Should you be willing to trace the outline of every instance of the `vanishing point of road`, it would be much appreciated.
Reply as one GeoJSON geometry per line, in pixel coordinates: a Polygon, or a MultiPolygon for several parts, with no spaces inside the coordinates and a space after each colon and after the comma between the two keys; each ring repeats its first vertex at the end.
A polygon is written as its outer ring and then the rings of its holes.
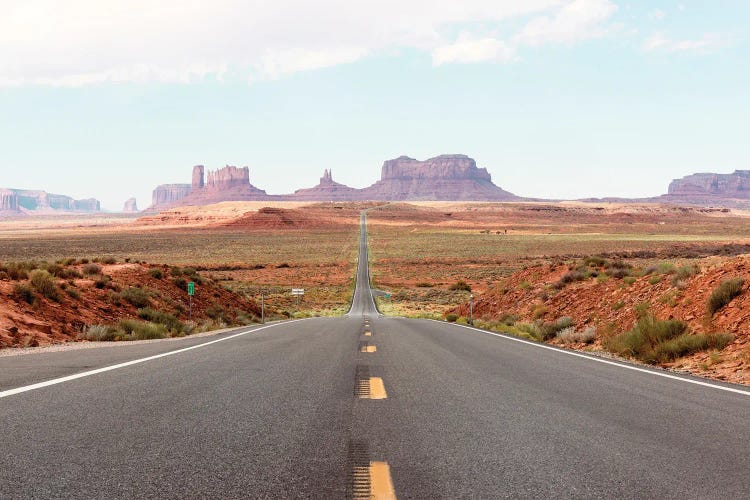
{"type": "Polygon", "coordinates": [[[750,391],[745,388],[607,360],[442,322],[384,317],[376,311],[369,280],[366,222],[363,214],[356,288],[350,312],[343,318],[315,318],[242,328],[214,336],[0,357],[0,498],[561,498],[750,498],[750,391]]]}

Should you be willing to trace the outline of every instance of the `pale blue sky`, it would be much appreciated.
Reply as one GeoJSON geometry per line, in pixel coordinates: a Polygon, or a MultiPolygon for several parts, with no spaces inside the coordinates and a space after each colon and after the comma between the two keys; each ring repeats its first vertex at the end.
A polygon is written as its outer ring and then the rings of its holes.
{"type": "Polygon", "coordinates": [[[165,0],[157,10],[144,0],[114,3],[71,0],[63,11],[51,0],[0,0],[0,34],[0,187],[38,188],[79,197],[98,196],[106,209],[120,209],[125,199],[135,195],[141,208],[148,206],[152,188],[161,183],[189,182],[192,164],[203,164],[212,169],[229,164],[251,167],[251,183],[274,194],[315,185],[324,168],[332,168],[336,181],[363,188],[379,178],[382,161],[404,154],[421,159],[444,153],[466,153],[490,171],[496,184],[516,194],[535,197],[646,196],[664,193],[670,179],[699,171],[727,172],[750,168],[747,125],[750,114],[750,53],[746,29],[750,24],[750,5],[745,1],[504,0],[455,2],[374,2],[321,2],[314,8],[301,0],[274,2],[215,1],[186,11],[180,2],[165,0]]]}

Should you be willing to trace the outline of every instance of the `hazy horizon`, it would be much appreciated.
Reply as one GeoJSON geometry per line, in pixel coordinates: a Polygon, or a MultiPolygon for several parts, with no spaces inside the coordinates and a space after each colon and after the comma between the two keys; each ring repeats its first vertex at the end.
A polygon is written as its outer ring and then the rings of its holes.
{"type": "Polygon", "coordinates": [[[251,183],[273,195],[316,185],[324,169],[331,168],[336,181],[360,189],[379,179],[382,162],[404,154],[421,160],[447,153],[465,153],[490,172],[496,185],[519,196],[561,199],[596,197],[647,197],[663,194],[672,179],[698,172],[726,173],[750,167],[744,125],[750,109],[747,26],[750,6],[737,0],[708,4],[696,1],[567,0],[434,2],[362,2],[356,5],[335,0],[315,3],[290,0],[270,4],[227,0],[184,7],[181,2],[101,2],[74,0],[62,6],[51,0],[9,1],[4,6],[0,26],[0,134],[3,139],[0,187],[41,190],[81,198],[96,197],[107,210],[119,210],[126,199],[135,196],[141,209],[148,207],[154,186],[167,183],[189,183],[193,164],[213,170],[227,165],[249,166],[251,183]]]}

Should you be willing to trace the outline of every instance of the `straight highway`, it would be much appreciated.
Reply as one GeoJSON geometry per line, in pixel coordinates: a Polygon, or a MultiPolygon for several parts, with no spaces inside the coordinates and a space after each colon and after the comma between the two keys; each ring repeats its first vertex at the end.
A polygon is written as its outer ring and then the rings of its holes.
{"type": "Polygon", "coordinates": [[[377,311],[370,288],[366,220],[363,214],[356,288],[350,312],[343,318],[320,318],[240,329],[214,336],[177,341],[0,357],[0,498],[738,498],[750,498],[750,392],[743,388],[612,363],[456,325],[432,321],[382,317],[377,311]]]}

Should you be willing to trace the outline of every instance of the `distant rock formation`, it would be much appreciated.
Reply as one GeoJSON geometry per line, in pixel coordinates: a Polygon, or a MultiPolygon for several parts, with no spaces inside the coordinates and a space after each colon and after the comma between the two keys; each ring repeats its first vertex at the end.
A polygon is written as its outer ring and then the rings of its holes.
{"type": "Polygon", "coordinates": [[[123,212],[128,213],[134,213],[138,212],[137,202],[136,198],[132,198],[132,197],[125,201],[123,208],[123,212]]]}
{"type": "Polygon", "coordinates": [[[152,197],[152,204],[149,210],[162,210],[178,204],[182,200],[190,194],[191,190],[191,184],[164,184],[158,186],[153,190],[152,197]]]}
{"type": "Polygon", "coordinates": [[[735,199],[750,199],[750,170],[736,170],[730,174],[698,173],[674,180],[670,183],[667,196],[677,198],[698,198],[713,197],[735,199]]]}
{"type": "Polygon", "coordinates": [[[194,205],[203,205],[227,201],[242,201],[271,200],[276,198],[268,195],[263,191],[249,183],[249,167],[240,168],[228,165],[223,168],[213,171],[206,172],[204,165],[197,165],[193,167],[191,184],[170,184],[157,186],[152,195],[152,204],[146,211],[158,211],[177,206],[194,205]]]}
{"type": "Polygon", "coordinates": [[[289,195],[270,195],[250,183],[248,167],[227,166],[219,170],[207,172],[202,164],[193,167],[191,184],[173,184],[158,186],[153,193],[153,202],[148,211],[156,211],[178,206],[193,205],[203,205],[225,201],[398,201],[421,200],[472,201],[505,201],[522,199],[494,185],[490,175],[485,168],[477,168],[475,160],[465,155],[440,155],[424,162],[404,156],[385,162],[382,168],[381,180],[364,189],[357,189],[335,182],[329,169],[325,170],[318,185],[312,188],[300,189],[289,195]]]}
{"type": "Polygon", "coordinates": [[[312,188],[302,189],[297,190],[292,196],[297,200],[314,201],[340,201],[357,200],[362,199],[362,191],[333,181],[331,169],[325,169],[318,185],[312,188]]]}
{"type": "Polygon", "coordinates": [[[9,212],[21,212],[25,213],[32,212],[54,213],[55,212],[81,212],[92,213],[101,211],[100,201],[92,198],[80,200],[76,200],[68,196],[48,193],[42,190],[0,189],[0,211],[9,212]]]}
{"type": "Polygon", "coordinates": [[[423,161],[404,156],[384,162],[382,169],[381,180],[368,188],[364,189],[365,199],[402,201],[409,200],[489,201],[505,201],[521,199],[513,194],[503,190],[492,183],[490,174],[483,168],[477,168],[475,160],[465,155],[464,154],[443,155],[423,161]]]}
{"type": "Polygon", "coordinates": [[[0,212],[6,212],[15,213],[20,212],[19,207],[19,202],[17,194],[14,191],[6,189],[0,189],[0,212]]]}

